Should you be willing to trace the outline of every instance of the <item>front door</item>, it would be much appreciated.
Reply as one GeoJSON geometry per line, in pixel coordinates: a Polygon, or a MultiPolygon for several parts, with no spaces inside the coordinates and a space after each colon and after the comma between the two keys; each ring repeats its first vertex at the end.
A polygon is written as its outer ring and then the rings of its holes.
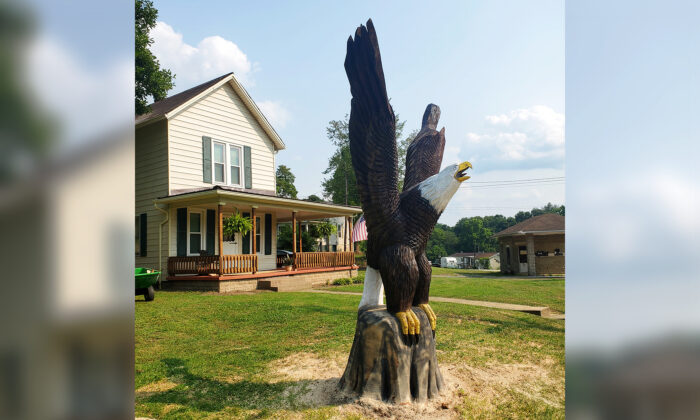
{"type": "Polygon", "coordinates": [[[523,274],[527,274],[528,272],[527,255],[527,247],[525,246],[519,246],[519,273],[523,274]]]}
{"type": "Polygon", "coordinates": [[[236,233],[233,241],[223,241],[223,255],[232,255],[241,254],[241,238],[240,233],[236,233]]]}

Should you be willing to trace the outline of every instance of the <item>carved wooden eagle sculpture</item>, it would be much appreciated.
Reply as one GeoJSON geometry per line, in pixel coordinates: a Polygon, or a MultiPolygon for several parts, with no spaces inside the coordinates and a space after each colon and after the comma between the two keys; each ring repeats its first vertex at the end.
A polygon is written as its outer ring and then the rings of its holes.
{"type": "Polygon", "coordinates": [[[426,243],[439,217],[462,182],[470,177],[465,174],[472,165],[468,162],[449,166],[439,172],[445,143],[444,129],[436,131],[440,113],[439,106],[429,104],[423,117],[422,128],[407,150],[404,189],[400,195],[398,189],[398,157],[395,133],[395,116],[387,94],[376,32],[371,20],[357,28],[354,39],[349,37],[344,65],[350,84],[352,98],[349,125],[350,150],[368,233],[367,254],[367,269],[361,306],[382,304],[382,287],[386,292],[387,310],[395,315],[401,323],[403,334],[417,337],[420,332],[420,323],[411,306],[418,306],[426,313],[434,331],[436,317],[429,305],[429,290],[431,278],[431,266],[425,254],[426,243]]]}

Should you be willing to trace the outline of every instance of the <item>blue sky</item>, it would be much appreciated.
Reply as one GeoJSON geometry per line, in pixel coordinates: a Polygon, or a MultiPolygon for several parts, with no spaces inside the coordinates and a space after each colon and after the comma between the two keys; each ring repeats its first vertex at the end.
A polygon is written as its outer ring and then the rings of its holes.
{"type": "MultiPolygon", "coordinates": [[[[417,128],[426,105],[432,101],[442,108],[441,124],[446,127],[447,142],[444,165],[468,159],[474,164],[473,182],[564,176],[563,127],[564,99],[564,10],[560,1],[514,2],[440,2],[429,6],[424,2],[366,2],[340,3],[316,2],[250,2],[245,4],[223,1],[200,2],[155,1],[161,23],[154,33],[154,53],[177,74],[175,93],[232,69],[267,115],[289,148],[278,155],[278,164],[288,165],[296,176],[300,197],[321,193],[322,173],[333,150],[324,133],[329,120],[343,118],[349,111],[350,94],[343,66],[346,40],[356,27],[371,17],[377,28],[389,95],[396,112],[406,121],[406,133],[417,128]]],[[[461,188],[440,221],[452,224],[461,217],[499,213],[509,215],[551,202],[564,203],[564,187],[562,182],[517,188],[478,189],[461,188]]]]}

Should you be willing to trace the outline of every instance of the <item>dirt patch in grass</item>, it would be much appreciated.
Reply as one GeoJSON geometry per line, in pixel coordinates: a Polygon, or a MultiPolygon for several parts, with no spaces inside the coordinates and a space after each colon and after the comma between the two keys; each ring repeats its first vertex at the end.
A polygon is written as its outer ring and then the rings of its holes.
{"type": "Polygon", "coordinates": [[[167,379],[159,381],[138,388],[135,392],[137,398],[146,397],[158,393],[167,391],[172,389],[178,386],[178,384],[167,379]]]}
{"type": "MultiPolygon", "coordinates": [[[[441,370],[447,387],[441,396],[424,403],[396,405],[369,399],[360,399],[339,395],[336,386],[344,370],[348,358],[343,355],[331,355],[322,358],[312,353],[297,353],[269,364],[271,382],[298,381],[284,391],[283,397],[290,402],[290,408],[316,409],[332,406],[337,407],[329,418],[350,418],[415,419],[450,419],[464,416],[473,417],[488,416],[493,413],[497,406],[510,399],[514,393],[520,398],[527,400],[536,400],[555,408],[562,407],[559,403],[560,395],[548,395],[546,390],[563,388],[558,379],[550,377],[552,360],[543,360],[543,365],[525,364],[491,364],[481,367],[441,364],[441,370]]],[[[298,413],[302,417],[310,412],[298,413]]]]}

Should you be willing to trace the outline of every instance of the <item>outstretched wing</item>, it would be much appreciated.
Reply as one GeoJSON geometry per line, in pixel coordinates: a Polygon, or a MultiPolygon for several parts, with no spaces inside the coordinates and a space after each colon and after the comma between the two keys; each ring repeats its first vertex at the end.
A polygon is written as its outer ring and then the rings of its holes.
{"type": "Polygon", "coordinates": [[[440,110],[438,106],[430,103],[427,107],[423,117],[422,128],[408,147],[406,157],[406,167],[403,190],[406,191],[431,176],[439,172],[443,156],[445,141],[445,136],[444,127],[439,133],[436,129],[440,115],[440,110]]]}
{"type": "Polygon", "coordinates": [[[368,231],[372,232],[373,228],[384,229],[390,224],[399,202],[397,183],[398,176],[397,172],[398,160],[395,136],[395,117],[387,95],[379,48],[375,30],[370,18],[366,27],[362,25],[356,29],[354,41],[351,36],[347,43],[347,52],[344,65],[350,84],[352,97],[349,130],[350,149],[358,187],[367,225],[368,231]]]}

